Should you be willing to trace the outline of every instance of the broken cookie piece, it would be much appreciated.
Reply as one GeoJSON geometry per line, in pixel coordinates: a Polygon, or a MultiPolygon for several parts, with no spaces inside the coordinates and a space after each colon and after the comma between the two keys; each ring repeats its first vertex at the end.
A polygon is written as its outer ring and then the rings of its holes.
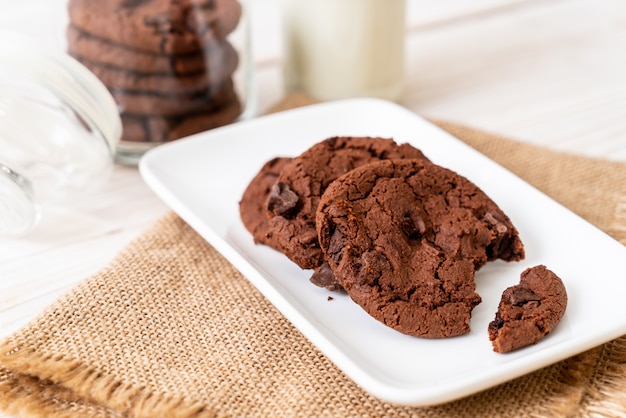
{"type": "Polygon", "coordinates": [[[539,265],[525,270],[521,275],[521,279],[519,284],[508,288],[503,292],[495,318],[488,326],[488,333],[494,352],[505,353],[536,343],[551,332],[558,324],[563,316],[566,309],[568,298],[563,282],[557,275],[542,265],[539,265]]]}

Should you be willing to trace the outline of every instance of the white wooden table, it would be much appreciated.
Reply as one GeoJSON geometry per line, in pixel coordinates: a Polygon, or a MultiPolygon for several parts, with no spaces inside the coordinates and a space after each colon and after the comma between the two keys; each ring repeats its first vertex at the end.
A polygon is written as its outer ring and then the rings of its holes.
{"type": "MultiPolygon", "coordinates": [[[[626,162],[626,0],[461,0],[408,0],[407,53],[408,88],[402,104],[424,116],[454,121],[553,149],[626,162]]],[[[41,227],[26,238],[0,241],[0,339],[16,330],[78,282],[102,268],[128,243],[168,210],[143,182],[135,168],[118,166],[103,189],[88,198],[77,197],[66,205],[47,212],[41,227]]],[[[261,113],[282,98],[282,57],[279,0],[251,0],[256,75],[261,113]]],[[[25,0],[18,2],[0,0],[0,28],[15,28],[39,36],[57,21],[49,19],[49,11],[65,0],[25,0]]]]}

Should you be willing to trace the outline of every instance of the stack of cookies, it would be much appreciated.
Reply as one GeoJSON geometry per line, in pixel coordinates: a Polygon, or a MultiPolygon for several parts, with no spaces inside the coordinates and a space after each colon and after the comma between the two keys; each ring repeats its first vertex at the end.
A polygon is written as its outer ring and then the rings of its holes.
{"type": "Polygon", "coordinates": [[[368,137],[333,137],[320,141],[296,157],[277,157],[265,163],[245,189],[239,205],[241,220],[256,242],[278,250],[301,268],[313,270],[312,283],[334,291],[344,291],[369,314],[386,325],[404,334],[428,338],[452,337],[468,333],[471,312],[482,300],[475,290],[474,273],[488,262],[496,260],[517,261],[524,258],[524,248],[516,229],[507,216],[486,194],[466,178],[432,162],[418,149],[408,144],[399,144],[390,138],[368,137]]]}
{"type": "Polygon", "coordinates": [[[238,53],[226,38],[238,25],[243,10],[237,0],[68,0],[69,24],[67,30],[68,52],[93,72],[109,89],[118,105],[123,124],[123,141],[160,143],[230,123],[238,118],[242,109],[233,81],[233,74],[239,63],[238,53]]]}

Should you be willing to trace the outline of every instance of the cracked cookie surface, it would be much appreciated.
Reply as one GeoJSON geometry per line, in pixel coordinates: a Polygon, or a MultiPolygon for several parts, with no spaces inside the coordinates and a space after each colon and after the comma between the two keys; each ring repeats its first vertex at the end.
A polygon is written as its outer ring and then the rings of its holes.
{"type": "Polygon", "coordinates": [[[323,265],[324,261],[322,252],[319,246],[315,222],[315,215],[321,195],[333,180],[355,168],[373,161],[388,159],[413,158],[426,158],[419,150],[408,144],[398,144],[389,138],[360,137],[333,137],[317,143],[294,159],[284,167],[277,179],[268,201],[268,206],[270,231],[280,251],[303,269],[314,269],[323,265]]]}
{"type": "Polygon", "coordinates": [[[424,160],[408,159],[373,162],[355,169],[331,183],[321,198],[316,218],[320,245],[333,272],[350,297],[374,318],[404,334],[430,338],[451,337],[468,333],[471,311],[481,300],[475,289],[474,272],[491,260],[517,261],[524,257],[523,245],[513,224],[497,205],[478,187],[457,173],[424,160]]]}

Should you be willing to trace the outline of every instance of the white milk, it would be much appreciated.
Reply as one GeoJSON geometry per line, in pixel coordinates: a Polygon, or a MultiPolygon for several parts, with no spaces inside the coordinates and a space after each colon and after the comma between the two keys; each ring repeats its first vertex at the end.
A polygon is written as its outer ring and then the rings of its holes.
{"type": "Polygon", "coordinates": [[[406,0],[282,0],[285,43],[285,81],[287,89],[303,91],[321,100],[331,100],[352,97],[376,97],[395,101],[401,97],[404,86],[404,52],[406,0]]]}

